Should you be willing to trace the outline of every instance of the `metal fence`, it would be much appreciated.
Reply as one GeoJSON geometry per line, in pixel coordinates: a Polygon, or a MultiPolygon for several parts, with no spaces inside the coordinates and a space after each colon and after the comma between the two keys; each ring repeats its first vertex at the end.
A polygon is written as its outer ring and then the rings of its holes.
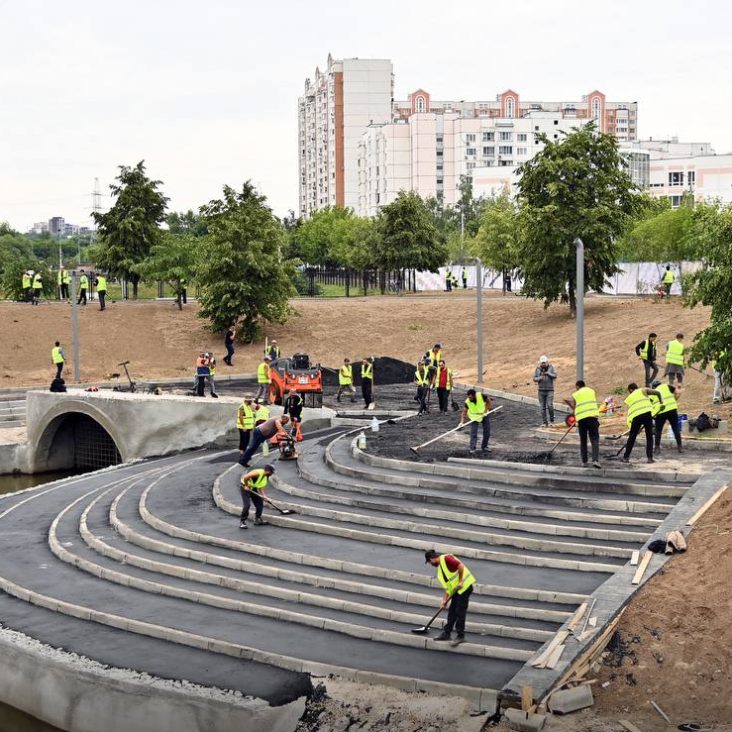
{"type": "Polygon", "coordinates": [[[398,294],[417,291],[416,271],[409,269],[389,271],[381,270],[358,270],[347,268],[305,267],[304,272],[307,284],[305,295],[313,297],[320,294],[318,286],[329,285],[343,288],[345,296],[367,295],[369,290],[376,290],[382,294],[398,294]]]}

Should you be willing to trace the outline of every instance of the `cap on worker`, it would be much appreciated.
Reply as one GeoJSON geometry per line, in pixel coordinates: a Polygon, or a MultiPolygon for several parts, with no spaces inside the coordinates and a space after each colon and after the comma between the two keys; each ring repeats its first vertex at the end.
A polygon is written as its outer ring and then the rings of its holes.
{"type": "Polygon", "coordinates": [[[265,361],[271,361],[272,359],[273,358],[269,355],[265,355],[264,358],[265,361]]]}
{"type": "Polygon", "coordinates": [[[425,563],[430,563],[431,560],[440,556],[438,552],[437,552],[433,549],[431,549],[425,552],[425,563]]]}
{"type": "Polygon", "coordinates": [[[270,473],[274,473],[275,471],[275,467],[271,464],[268,464],[264,465],[263,470],[270,473]]]}
{"type": "Polygon", "coordinates": [[[543,363],[547,363],[549,360],[547,356],[545,355],[541,355],[539,359],[540,362],[543,363]]]}

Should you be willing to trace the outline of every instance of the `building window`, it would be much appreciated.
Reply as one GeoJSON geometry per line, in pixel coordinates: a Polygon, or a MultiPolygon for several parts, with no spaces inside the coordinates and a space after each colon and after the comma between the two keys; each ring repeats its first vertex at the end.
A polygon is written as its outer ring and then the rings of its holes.
{"type": "Polygon", "coordinates": [[[475,142],[476,140],[476,135],[474,134],[466,134],[466,142],[471,143],[475,142]]]}
{"type": "Polygon", "coordinates": [[[527,140],[527,133],[518,133],[517,137],[517,141],[520,142],[526,142],[527,140]]]}
{"type": "Polygon", "coordinates": [[[490,157],[494,156],[495,152],[495,147],[489,146],[484,146],[483,149],[483,155],[489,157],[490,157]]]}
{"type": "Polygon", "coordinates": [[[513,147],[511,146],[499,146],[499,154],[502,155],[512,155],[513,153],[513,147]]]}
{"type": "Polygon", "coordinates": [[[670,172],[668,175],[668,182],[670,187],[683,186],[684,180],[684,172],[670,172]]]}
{"type": "Polygon", "coordinates": [[[502,131],[499,133],[499,137],[500,141],[511,141],[512,139],[512,132],[508,131],[502,131]]]}
{"type": "Polygon", "coordinates": [[[467,167],[468,170],[471,170],[475,168],[475,163],[473,162],[469,162],[466,167],[467,167]]]}
{"type": "Polygon", "coordinates": [[[671,203],[672,208],[676,208],[680,207],[682,200],[683,197],[680,195],[673,195],[675,196],[670,196],[669,199],[671,203]]]}
{"type": "Polygon", "coordinates": [[[695,171],[689,171],[687,174],[687,179],[689,187],[692,188],[695,186],[695,171]]]}
{"type": "Polygon", "coordinates": [[[482,134],[482,138],[483,142],[489,142],[494,140],[494,132],[490,131],[491,132],[483,132],[482,134]]]}
{"type": "Polygon", "coordinates": [[[420,95],[416,98],[416,102],[415,107],[417,113],[422,113],[426,112],[426,101],[424,97],[420,95]]]}
{"type": "Polygon", "coordinates": [[[466,148],[466,152],[465,153],[466,157],[473,156],[477,155],[476,154],[476,148],[466,148]]]}
{"type": "Polygon", "coordinates": [[[500,166],[503,167],[513,167],[513,161],[511,160],[501,160],[500,162],[500,166]]]}
{"type": "Polygon", "coordinates": [[[444,152],[443,150],[437,150],[436,153],[437,156],[443,156],[444,152]]]}
{"type": "Polygon", "coordinates": [[[527,155],[529,150],[525,147],[518,147],[517,150],[517,155],[527,155]]]}
{"type": "Polygon", "coordinates": [[[601,103],[599,98],[595,97],[592,102],[592,118],[599,123],[600,119],[601,111],[601,103]]]}
{"type": "Polygon", "coordinates": [[[509,97],[506,101],[506,118],[514,118],[515,114],[515,101],[513,97],[509,97]]]}

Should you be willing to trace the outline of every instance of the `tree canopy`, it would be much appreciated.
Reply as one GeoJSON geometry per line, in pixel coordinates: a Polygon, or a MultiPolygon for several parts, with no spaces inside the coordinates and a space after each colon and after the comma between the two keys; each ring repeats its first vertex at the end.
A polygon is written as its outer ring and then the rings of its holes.
{"type": "Polygon", "coordinates": [[[520,234],[518,209],[508,193],[504,192],[498,196],[484,202],[477,233],[470,243],[470,250],[473,255],[479,257],[484,264],[498,271],[514,270],[517,266],[519,239],[520,234]]]}

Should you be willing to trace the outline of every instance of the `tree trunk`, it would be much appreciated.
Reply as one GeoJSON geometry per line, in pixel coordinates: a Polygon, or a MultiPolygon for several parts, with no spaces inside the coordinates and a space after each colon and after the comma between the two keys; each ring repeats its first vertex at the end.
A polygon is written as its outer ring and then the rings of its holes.
{"type": "Polygon", "coordinates": [[[568,290],[568,292],[570,311],[570,317],[575,320],[577,313],[577,307],[576,296],[574,288],[571,284],[568,290]]]}
{"type": "Polygon", "coordinates": [[[135,279],[132,283],[133,292],[132,297],[133,301],[138,299],[138,283],[135,279]]]}

